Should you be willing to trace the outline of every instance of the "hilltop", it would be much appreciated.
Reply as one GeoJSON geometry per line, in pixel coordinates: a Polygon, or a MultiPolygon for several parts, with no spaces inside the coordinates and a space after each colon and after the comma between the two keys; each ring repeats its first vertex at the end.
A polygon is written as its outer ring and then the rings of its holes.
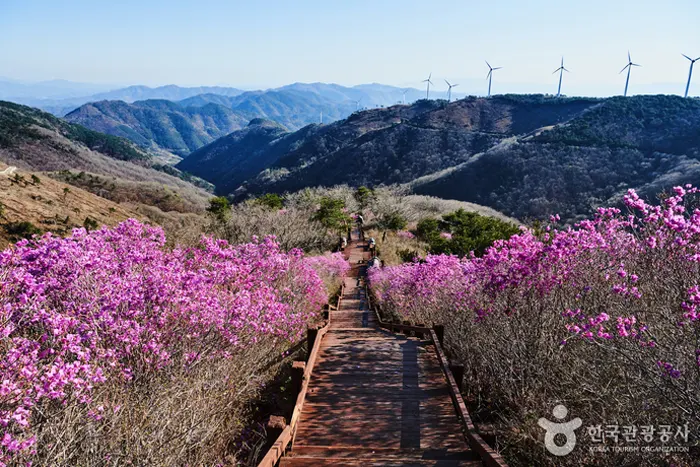
{"type": "Polygon", "coordinates": [[[543,218],[552,213],[559,213],[567,220],[582,219],[589,216],[594,207],[618,203],[627,189],[634,188],[644,196],[651,197],[676,185],[700,182],[700,100],[669,96],[638,96],[629,98],[610,98],[577,116],[567,123],[516,138],[506,144],[495,146],[459,166],[413,183],[416,193],[448,197],[487,205],[504,213],[522,218],[543,218]]]}

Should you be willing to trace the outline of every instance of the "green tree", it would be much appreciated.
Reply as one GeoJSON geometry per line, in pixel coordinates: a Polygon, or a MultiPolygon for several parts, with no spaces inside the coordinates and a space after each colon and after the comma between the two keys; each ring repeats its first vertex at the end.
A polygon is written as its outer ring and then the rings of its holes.
{"type": "Polygon", "coordinates": [[[375,194],[373,190],[364,186],[360,186],[354,193],[354,197],[360,206],[361,209],[366,209],[374,197],[375,194]]]}
{"type": "Polygon", "coordinates": [[[89,217],[86,217],[83,224],[84,228],[88,231],[92,231],[97,229],[99,226],[98,222],[96,220],[89,217]]]}
{"type": "Polygon", "coordinates": [[[39,177],[37,175],[33,174],[31,176],[32,183],[35,185],[37,185],[41,183],[41,181],[39,177]]]}
{"type": "Polygon", "coordinates": [[[320,207],[314,215],[312,219],[318,221],[326,228],[335,230],[339,232],[344,232],[350,227],[351,219],[345,211],[345,202],[341,199],[329,197],[323,197],[320,201],[320,207]]]}
{"type": "Polygon", "coordinates": [[[229,201],[226,197],[221,196],[210,199],[210,203],[207,211],[213,215],[219,222],[224,222],[228,216],[231,210],[231,207],[229,201]]]}
{"type": "Polygon", "coordinates": [[[284,204],[283,199],[280,195],[273,193],[267,193],[257,198],[255,201],[257,203],[272,210],[278,210],[283,208],[284,204]]]}
{"type": "Polygon", "coordinates": [[[441,220],[425,219],[420,222],[417,227],[418,237],[429,244],[429,252],[433,254],[452,254],[460,256],[464,256],[474,251],[477,256],[483,255],[486,249],[492,245],[495,240],[506,239],[519,232],[518,227],[508,222],[460,209],[452,213],[444,215],[441,220]],[[444,233],[450,236],[441,235],[444,233]]]}
{"type": "Polygon", "coordinates": [[[389,231],[397,231],[402,230],[406,228],[408,223],[405,217],[400,214],[396,212],[393,212],[382,215],[379,220],[378,225],[382,230],[389,231]]]}
{"type": "Polygon", "coordinates": [[[30,239],[34,235],[39,235],[43,232],[40,229],[30,222],[26,221],[20,222],[14,222],[8,223],[3,226],[12,241],[17,241],[23,239],[30,239]]]}

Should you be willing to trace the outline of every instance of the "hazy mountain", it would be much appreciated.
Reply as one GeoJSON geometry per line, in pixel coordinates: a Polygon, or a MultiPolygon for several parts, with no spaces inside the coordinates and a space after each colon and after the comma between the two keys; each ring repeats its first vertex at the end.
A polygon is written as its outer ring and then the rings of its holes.
{"type": "Polygon", "coordinates": [[[38,82],[27,82],[16,80],[12,80],[5,78],[0,78],[0,99],[34,99],[38,100],[45,99],[63,99],[80,97],[110,90],[115,86],[73,82],[64,80],[53,80],[38,82]]]}
{"type": "Polygon", "coordinates": [[[224,96],[236,96],[244,91],[235,88],[214,86],[192,87],[182,87],[174,85],[159,86],[155,88],[139,85],[111,90],[104,86],[93,87],[92,91],[88,85],[75,84],[75,91],[71,93],[57,91],[50,93],[37,86],[43,83],[37,83],[32,87],[25,87],[21,93],[12,93],[12,83],[7,85],[7,90],[3,91],[4,82],[0,81],[0,97],[14,102],[39,108],[59,116],[63,116],[86,103],[107,100],[119,100],[129,103],[141,100],[158,99],[177,101],[201,94],[211,93],[224,96]]]}
{"type": "Polygon", "coordinates": [[[184,107],[168,100],[148,100],[135,102],[130,104],[122,101],[103,101],[86,104],[65,116],[65,120],[80,124],[96,131],[127,138],[144,148],[156,151],[163,150],[180,156],[184,156],[204,145],[214,140],[246,125],[248,120],[229,108],[218,104],[209,104],[199,107],[184,107]]]}
{"type": "MultiPolygon", "coordinates": [[[[160,100],[149,100],[130,103],[115,101],[103,101],[86,104],[65,116],[67,120],[78,123],[97,131],[128,138],[143,147],[153,150],[163,150],[183,156],[234,130],[243,128],[250,119],[263,118],[277,122],[292,131],[320,121],[322,113],[324,122],[332,122],[347,117],[358,108],[357,101],[375,106],[383,106],[403,97],[403,89],[379,85],[368,85],[349,88],[337,85],[317,83],[309,84],[297,83],[274,90],[245,92],[237,95],[231,89],[227,94],[203,93],[175,102],[160,100]]],[[[408,100],[422,93],[409,89],[406,95],[408,100]]],[[[131,96],[137,95],[141,90],[132,89],[131,96]]]]}

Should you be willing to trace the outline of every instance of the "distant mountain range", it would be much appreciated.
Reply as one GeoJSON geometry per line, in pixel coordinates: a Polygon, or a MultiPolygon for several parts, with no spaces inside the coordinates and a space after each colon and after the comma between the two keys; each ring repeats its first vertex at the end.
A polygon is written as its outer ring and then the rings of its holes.
{"type": "Polygon", "coordinates": [[[627,188],[635,188],[651,196],[678,183],[700,183],[700,99],[685,99],[675,96],[638,96],[626,98],[556,98],[539,95],[508,95],[489,98],[468,98],[451,103],[422,100],[410,106],[401,105],[355,113],[346,119],[327,125],[312,125],[291,133],[271,122],[256,120],[244,129],[228,135],[192,153],[176,167],[215,183],[218,193],[244,197],[269,192],[294,191],[308,186],[340,184],[375,186],[390,183],[408,184],[415,192],[482,204],[517,218],[542,218],[558,211],[566,221],[588,216],[594,207],[616,202],[627,188]]]}
{"type": "MultiPolygon", "coordinates": [[[[128,138],[142,147],[151,150],[168,152],[182,157],[219,137],[246,126],[247,122],[255,118],[264,118],[275,121],[290,130],[296,130],[312,123],[331,122],[347,117],[358,109],[382,107],[406,100],[410,103],[424,95],[416,89],[404,89],[376,84],[351,87],[319,83],[307,84],[298,83],[276,89],[264,91],[241,92],[233,89],[220,90],[221,93],[205,92],[174,101],[176,96],[190,94],[197,91],[218,91],[206,88],[170,89],[159,88],[158,95],[167,95],[169,100],[153,99],[129,103],[121,101],[101,101],[88,103],[64,116],[69,121],[83,125],[93,130],[128,138]]],[[[127,95],[131,97],[154,94],[132,89],[127,95]]]]}
{"type": "Polygon", "coordinates": [[[118,101],[102,101],[86,104],[65,116],[66,121],[79,124],[96,131],[127,138],[143,148],[153,151],[165,151],[183,157],[202,146],[214,140],[246,125],[249,119],[241,116],[229,108],[218,104],[206,104],[200,107],[185,107],[167,100],[151,100],[139,101],[130,104],[118,101]]]}

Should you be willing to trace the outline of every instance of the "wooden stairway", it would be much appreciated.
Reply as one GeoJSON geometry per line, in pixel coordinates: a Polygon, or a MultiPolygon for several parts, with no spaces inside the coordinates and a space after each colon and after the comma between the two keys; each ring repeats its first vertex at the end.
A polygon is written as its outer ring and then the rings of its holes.
{"type": "Polygon", "coordinates": [[[465,439],[450,396],[448,385],[435,352],[429,341],[395,334],[379,328],[375,314],[368,307],[364,285],[364,265],[359,263],[369,258],[362,243],[354,240],[348,248],[348,259],[353,265],[353,273],[347,278],[339,310],[331,312],[330,328],[321,341],[291,451],[280,459],[280,466],[468,466],[483,465],[478,454],[469,447],[465,439]]]}

